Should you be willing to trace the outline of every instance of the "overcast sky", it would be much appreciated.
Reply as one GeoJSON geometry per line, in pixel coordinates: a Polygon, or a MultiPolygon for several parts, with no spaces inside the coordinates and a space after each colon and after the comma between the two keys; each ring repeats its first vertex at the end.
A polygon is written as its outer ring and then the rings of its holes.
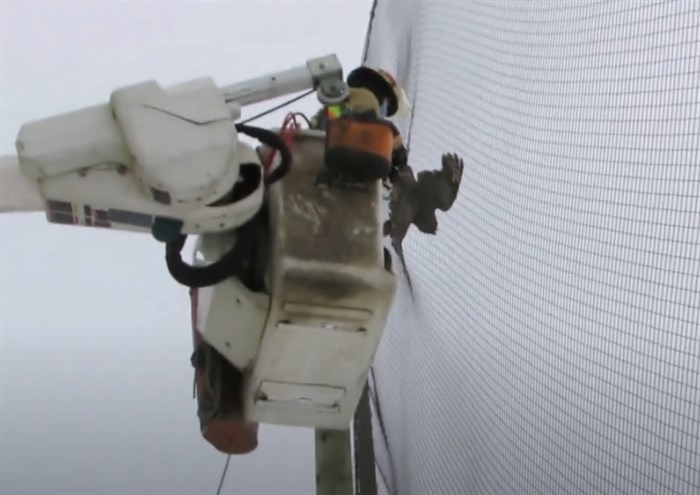
{"type": "MultiPolygon", "coordinates": [[[[191,339],[187,290],[170,279],[163,260],[163,247],[147,236],[46,224],[42,214],[0,217],[0,493],[6,495],[33,494],[214,494],[225,458],[201,439],[192,392],[191,339]]],[[[304,63],[306,59],[335,51],[347,70],[360,62],[371,5],[371,0],[344,1],[114,2],[2,2],[0,20],[1,100],[0,152],[11,153],[21,123],[107,101],[113,88],[154,78],[165,85],[209,75],[221,85],[304,63]]],[[[314,491],[313,436],[311,430],[262,425],[258,451],[232,460],[224,494],[308,494],[314,491]]],[[[311,97],[294,107],[311,113],[317,105],[311,97]]],[[[279,125],[283,114],[258,121],[258,125],[279,125]]]]}

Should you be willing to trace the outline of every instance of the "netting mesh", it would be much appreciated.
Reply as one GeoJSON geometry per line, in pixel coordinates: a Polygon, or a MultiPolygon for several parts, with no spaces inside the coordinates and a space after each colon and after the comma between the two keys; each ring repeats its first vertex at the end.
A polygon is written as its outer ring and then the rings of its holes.
{"type": "Polygon", "coordinates": [[[368,37],[367,63],[395,72],[415,105],[413,120],[402,124],[403,135],[410,138],[410,161],[415,170],[439,168],[441,153],[454,150],[465,158],[465,172],[459,199],[449,214],[439,213],[440,228],[436,237],[410,232],[403,246],[416,294],[414,301],[403,283],[374,368],[375,438],[379,467],[391,494],[700,494],[700,1],[487,0],[377,2],[368,37]]]}

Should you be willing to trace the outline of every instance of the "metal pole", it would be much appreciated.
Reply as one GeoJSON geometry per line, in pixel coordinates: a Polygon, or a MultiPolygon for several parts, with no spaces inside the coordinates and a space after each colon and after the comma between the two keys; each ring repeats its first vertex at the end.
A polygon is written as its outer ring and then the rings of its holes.
{"type": "Polygon", "coordinates": [[[307,66],[303,65],[230,85],[219,88],[226,102],[235,101],[243,106],[290,94],[304,91],[314,87],[314,78],[307,66]]]}
{"type": "Polygon", "coordinates": [[[225,102],[235,102],[243,106],[319,87],[319,97],[323,102],[334,103],[342,101],[347,95],[347,88],[343,81],[343,69],[336,54],[326,56],[308,60],[306,64],[229,85],[219,88],[225,102]]]}
{"type": "Polygon", "coordinates": [[[353,474],[351,452],[351,443],[350,430],[337,430],[315,429],[316,471],[316,495],[353,495],[353,474]]]}

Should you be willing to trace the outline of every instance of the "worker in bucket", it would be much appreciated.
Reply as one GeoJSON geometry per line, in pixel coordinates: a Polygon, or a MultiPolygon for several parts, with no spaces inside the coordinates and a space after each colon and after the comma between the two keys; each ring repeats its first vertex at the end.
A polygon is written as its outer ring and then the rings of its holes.
{"type": "Polygon", "coordinates": [[[311,128],[326,130],[326,167],[338,175],[351,181],[382,180],[391,180],[396,174],[398,169],[407,164],[408,152],[397,128],[389,119],[398,119],[407,117],[410,113],[410,105],[404,91],[391,74],[382,69],[373,69],[367,66],[360,66],[349,73],[347,79],[349,94],[346,100],[339,104],[324,107],[311,118],[311,128]]]}
{"type": "MultiPolygon", "coordinates": [[[[343,103],[322,108],[311,120],[311,128],[326,130],[326,165],[329,170],[350,181],[383,180],[388,181],[407,165],[407,150],[396,127],[387,119],[406,116],[410,108],[403,90],[388,72],[362,66],[352,71],[348,76],[349,96],[343,103]]],[[[195,372],[195,393],[198,405],[197,412],[202,436],[219,451],[228,454],[246,454],[256,450],[258,443],[258,423],[245,418],[243,403],[245,373],[231,364],[212,346],[206,342],[197,327],[197,289],[192,289],[190,295],[192,303],[194,352],[191,359],[195,372]]]]}

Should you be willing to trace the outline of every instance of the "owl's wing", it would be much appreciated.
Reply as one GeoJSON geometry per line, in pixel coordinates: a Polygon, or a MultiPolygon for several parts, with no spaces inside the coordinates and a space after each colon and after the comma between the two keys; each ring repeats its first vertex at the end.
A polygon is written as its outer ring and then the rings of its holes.
{"type": "Polygon", "coordinates": [[[442,168],[439,170],[423,171],[419,173],[417,178],[419,193],[421,200],[421,207],[431,210],[439,209],[446,212],[453,204],[458,194],[463,172],[463,162],[461,158],[455,154],[444,154],[442,157],[442,168]]]}
{"type": "Polygon", "coordinates": [[[442,166],[440,170],[433,171],[419,174],[418,180],[424,205],[433,209],[439,209],[443,211],[448,211],[454,203],[457,198],[463,174],[464,164],[462,158],[453,153],[442,154],[442,166]]]}

